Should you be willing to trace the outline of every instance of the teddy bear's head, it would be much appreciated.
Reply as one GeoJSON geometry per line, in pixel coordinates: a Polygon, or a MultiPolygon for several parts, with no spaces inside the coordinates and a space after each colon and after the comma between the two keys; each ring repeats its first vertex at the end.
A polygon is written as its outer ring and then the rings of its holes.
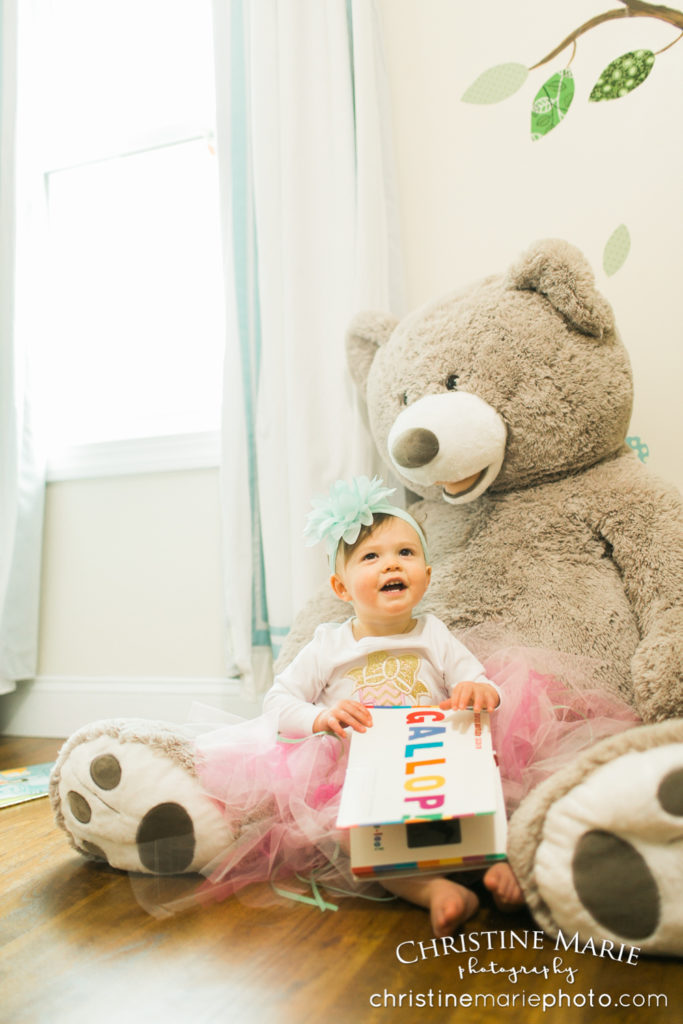
{"type": "Polygon", "coordinates": [[[442,497],[455,505],[471,501],[488,490],[501,491],[555,479],[583,469],[617,452],[624,443],[632,408],[632,380],[629,359],[616,331],[611,307],[596,290],[592,271],[579,251],[560,239],[537,242],[503,275],[494,276],[428,304],[400,321],[377,313],[361,314],[353,321],[346,340],[350,370],[367,405],[370,428],[380,453],[409,489],[427,498],[442,497]]]}

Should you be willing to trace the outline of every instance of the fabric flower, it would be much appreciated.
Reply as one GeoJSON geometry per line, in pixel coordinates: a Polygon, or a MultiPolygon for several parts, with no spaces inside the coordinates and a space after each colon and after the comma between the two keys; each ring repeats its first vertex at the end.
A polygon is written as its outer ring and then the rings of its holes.
{"type": "Polygon", "coordinates": [[[371,526],[375,514],[384,513],[401,519],[410,524],[417,534],[423,549],[425,560],[429,562],[426,539],[420,526],[407,511],[390,503],[388,498],[395,492],[395,488],[387,488],[378,476],[370,480],[365,475],[346,481],[342,480],[335,482],[327,496],[312,499],[313,510],[309,514],[304,532],[309,547],[323,540],[326,545],[330,568],[334,571],[338,547],[342,540],[352,546],[357,540],[362,526],[371,526]]]}
{"type": "Polygon", "coordinates": [[[387,511],[389,504],[387,498],[394,493],[395,488],[387,488],[378,476],[371,480],[364,475],[348,481],[340,480],[334,483],[327,496],[312,499],[313,510],[309,514],[304,534],[310,546],[324,540],[331,557],[342,540],[351,545],[357,540],[362,525],[372,525],[374,513],[387,511]]]}

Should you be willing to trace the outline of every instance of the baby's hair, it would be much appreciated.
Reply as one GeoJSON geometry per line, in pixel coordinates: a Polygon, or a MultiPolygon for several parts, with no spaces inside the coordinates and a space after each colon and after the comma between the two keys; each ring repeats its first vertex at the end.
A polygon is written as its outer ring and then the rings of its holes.
{"type": "Polygon", "coordinates": [[[379,512],[373,514],[373,523],[361,525],[359,534],[355,541],[349,545],[343,538],[340,541],[337,554],[337,560],[341,559],[342,564],[345,565],[352,553],[365,539],[373,534],[379,527],[383,523],[393,517],[389,513],[379,512]]]}
{"type": "Polygon", "coordinates": [[[349,544],[342,538],[340,541],[337,553],[337,561],[341,560],[341,564],[345,565],[353,552],[366,538],[370,536],[384,523],[388,520],[398,517],[386,512],[377,512],[373,514],[373,523],[361,525],[359,535],[353,543],[349,544]]]}

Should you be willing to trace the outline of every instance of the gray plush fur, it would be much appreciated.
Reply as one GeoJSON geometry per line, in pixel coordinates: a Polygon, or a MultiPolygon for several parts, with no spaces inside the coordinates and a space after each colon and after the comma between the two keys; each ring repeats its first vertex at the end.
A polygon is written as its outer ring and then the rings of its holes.
{"type": "MultiPolygon", "coordinates": [[[[425,526],[433,559],[433,580],[423,606],[443,618],[454,631],[467,634],[480,656],[509,641],[588,657],[606,689],[629,700],[647,722],[667,718],[683,711],[683,531],[679,493],[649,473],[624,443],[632,408],[632,377],[627,353],[615,328],[611,308],[595,288],[593,274],[583,256],[565,241],[538,242],[509,270],[425,306],[399,322],[383,314],[362,313],[351,326],[347,343],[350,370],[366,402],[374,440],[388,464],[387,437],[404,404],[444,391],[449,374],[458,374],[458,390],[479,395],[501,415],[507,430],[504,465],[488,490],[474,501],[454,506],[443,501],[439,485],[421,486],[405,476],[405,486],[423,497],[411,510],[425,526]]],[[[325,586],[299,615],[277,665],[287,664],[321,621],[347,618],[348,611],[325,586]]]]}

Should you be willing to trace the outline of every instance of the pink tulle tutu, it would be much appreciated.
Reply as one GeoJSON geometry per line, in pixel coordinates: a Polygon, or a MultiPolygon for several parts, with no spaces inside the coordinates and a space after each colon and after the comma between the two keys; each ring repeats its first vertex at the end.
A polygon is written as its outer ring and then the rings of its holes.
{"type": "MultiPolygon", "coordinates": [[[[225,852],[203,870],[208,880],[199,896],[210,899],[224,899],[254,883],[283,880],[295,875],[357,895],[377,887],[354,879],[336,820],[348,754],[348,742],[328,734],[316,734],[294,742],[277,737],[275,717],[266,715],[260,718],[211,730],[198,737],[198,774],[204,790],[220,806],[232,827],[234,839],[225,852]]],[[[483,661],[488,677],[502,689],[502,704],[491,716],[493,741],[500,767],[508,814],[534,786],[600,739],[639,723],[629,705],[589,685],[580,659],[567,659],[559,655],[509,648],[483,661]],[[572,661],[581,690],[568,687],[559,680],[572,677],[572,661]]]]}
{"type": "Polygon", "coordinates": [[[355,892],[363,888],[350,873],[348,857],[342,850],[343,833],[335,827],[348,755],[348,741],[326,734],[315,734],[298,741],[277,737],[276,716],[267,716],[210,732],[198,739],[198,771],[200,782],[209,796],[218,802],[233,829],[234,840],[222,856],[203,870],[209,881],[201,895],[213,899],[223,899],[254,883],[283,880],[296,875],[355,892]]]}
{"type": "MultiPolygon", "coordinates": [[[[639,719],[629,705],[594,686],[574,690],[559,680],[567,677],[568,658],[547,652],[510,650],[486,660],[484,664],[488,677],[500,687],[502,694],[501,706],[491,715],[492,738],[500,769],[507,812],[511,813],[533,788],[598,740],[636,725],[639,719]]],[[[586,686],[583,659],[569,659],[574,663],[574,675],[586,686]]]]}

